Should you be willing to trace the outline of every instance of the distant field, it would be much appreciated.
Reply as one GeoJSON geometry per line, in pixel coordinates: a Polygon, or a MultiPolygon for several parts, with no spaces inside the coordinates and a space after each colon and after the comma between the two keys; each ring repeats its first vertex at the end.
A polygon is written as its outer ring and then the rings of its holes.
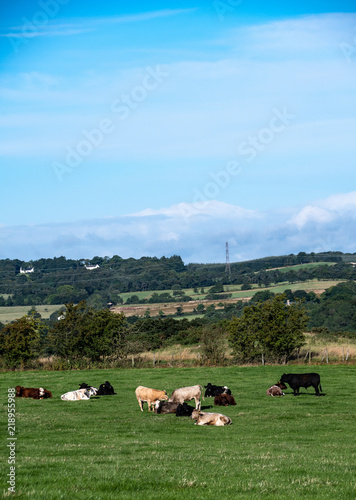
{"type": "Polygon", "coordinates": [[[297,271],[301,269],[315,268],[316,267],[327,265],[327,266],[331,266],[335,265],[335,262],[314,262],[316,263],[299,264],[297,265],[280,267],[267,269],[267,271],[277,269],[282,272],[287,272],[291,270],[297,271]]]}
{"type": "MultiPolygon", "coordinates": [[[[223,304],[233,303],[239,300],[249,300],[256,292],[269,290],[274,293],[281,293],[288,289],[294,291],[298,290],[313,291],[316,293],[321,293],[328,288],[337,284],[345,280],[334,280],[326,281],[312,280],[304,282],[291,284],[287,282],[273,286],[260,288],[255,287],[250,290],[241,291],[241,285],[229,285],[225,287],[229,293],[232,293],[232,297],[227,299],[220,299],[216,301],[208,301],[201,299],[195,299],[194,301],[186,302],[151,304],[142,304],[115,306],[112,309],[117,312],[123,312],[126,316],[130,316],[134,315],[143,316],[148,308],[151,316],[157,316],[161,310],[165,315],[175,314],[178,306],[182,307],[184,312],[189,314],[200,304],[204,304],[205,308],[213,304],[218,308],[223,307],[223,304]]],[[[146,292],[138,292],[137,295],[140,293],[148,293],[146,292]]],[[[189,295],[188,290],[185,295],[189,295]]]]}
{"type": "MultiPolygon", "coordinates": [[[[161,310],[165,315],[174,315],[177,311],[177,307],[182,307],[184,314],[192,314],[194,309],[200,304],[204,304],[205,308],[213,304],[216,308],[223,307],[221,304],[235,302],[238,300],[249,300],[256,292],[261,291],[269,290],[274,293],[281,293],[287,289],[294,291],[298,290],[313,291],[319,294],[331,287],[345,280],[313,280],[292,284],[288,282],[268,287],[259,288],[255,286],[250,290],[241,290],[241,285],[229,285],[225,286],[226,293],[232,293],[231,298],[208,301],[204,300],[209,287],[205,287],[205,294],[195,294],[192,288],[184,290],[185,294],[192,297],[194,301],[184,302],[149,304],[150,303],[116,306],[112,308],[113,311],[122,312],[127,316],[137,315],[143,317],[148,308],[151,316],[157,316],[161,310]]],[[[21,317],[28,313],[32,306],[16,306],[14,307],[0,307],[0,322],[5,324],[21,317]]],[[[130,292],[120,295],[125,302],[129,296],[137,295],[140,299],[151,297],[153,293],[161,293],[165,292],[172,293],[172,290],[155,290],[157,291],[130,292]]],[[[52,313],[64,305],[60,304],[58,305],[49,305],[35,306],[37,310],[43,318],[48,318],[52,313]]],[[[197,314],[192,317],[199,317],[197,314]]]]}
{"type": "MultiPolygon", "coordinates": [[[[20,318],[27,314],[31,308],[31,306],[15,306],[11,307],[0,307],[0,322],[5,324],[20,318]]],[[[41,305],[35,306],[37,311],[41,314],[42,318],[48,319],[51,314],[64,305],[62,304],[58,305],[41,305]]]]}
{"type": "MultiPolygon", "coordinates": [[[[0,385],[2,412],[7,412],[7,389],[19,384],[29,387],[44,387],[53,392],[53,399],[39,400],[16,398],[16,451],[16,497],[43,500],[73,499],[78,500],[137,500],[180,500],[185,497],[200,500],[261,500],[299,500],[354,499],[356,495],[354,428],[356,401],[352,391],[356,374],[355,366],[261,367],[236,367],[222,368],[185,368],[75,371],[63,372],[10,372],[1,374],[0,385]],[[195,384],[207,385],[207,381],[230,386],[238,406],[214,407],[212,397],[202,401],[202,411],[217,411],[232,417],[232,425],[224,427],[200,427],[187,417],[148,413],[146,404],[142,413],[134,395],[135,387],[142,385],[166,390],[170,394],[175,388],[195,384]],[[291,389],[284,390],[286,397],[274,398],[266,396],[266,389],[278,380],[284,371],[298,372],[313,371],[320,373],[324,396],[315,398],[313,389],[302,389],[300,397],[293,397],[291,389]],[[60,395],[69,390],[76,389],[81,382],[97,385],[109,380],[117,392],[115,396],[95,397],[88,401],[66,402],[60,400],[60,395]]],[[[7,496],[8,451],[6,447],[8,432],[3,430],[3,448],[6,458],[3,463],[0,486],[3,497],[7,496]]]]}

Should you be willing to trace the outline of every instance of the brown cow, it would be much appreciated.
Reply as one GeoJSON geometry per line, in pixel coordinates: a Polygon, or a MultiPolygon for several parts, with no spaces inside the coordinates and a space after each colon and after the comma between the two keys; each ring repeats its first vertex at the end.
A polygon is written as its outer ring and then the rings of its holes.
{"type": "Polygon", "coordinates": [[[282,396],[286,395],[282,392],[282,389],[286,389],[286,387],[285,385],[281,383],[276,383],[278,384],[273,385],[269,388],[268,388],[266,392],[268,396],[282,396]]]}
{"type": "Polygon", "coordinates": [[[216,395],[214,399],[214,405],[218,406],[222,406],[237,405],[233,396],[228,394],[218,394],[220,395],[216,395]]]}
{"type": "Polygon", "coordinates": [[[148,407],[149,412],[152,404],[153,405],[159,400],[167,400],[168,398],[166,391],[163,391],[145,387],[143,386],[138,386],[135,391],[136,397],[138,401],[141,411],[143,411],[143,403],[147,401],[148,407]]]}
{"type": "Polygon", "coordinates": [[[208,425],[221,426],[233,424],[231,418],[219,413],[207,413],[201,412],[197,410],[194,410],[191,417],[192,419],[196,420],[195,425],[208,425]]]}
{"type": "Polygon", "coordinates": [[[16,393],[16,397],[24,397],[36,399],[40,399],[51,398],[52,396],[51,392],[41,387],[39,388],[27,388],[19,386],[15,386],[16,393]]]}

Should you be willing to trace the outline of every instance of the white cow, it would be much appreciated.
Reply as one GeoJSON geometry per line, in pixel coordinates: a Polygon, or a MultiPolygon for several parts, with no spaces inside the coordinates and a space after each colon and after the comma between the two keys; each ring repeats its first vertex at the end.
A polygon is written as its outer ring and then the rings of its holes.
{"type": "MultiPolygon", "coordinates": [[[[178,402],[182,404],[186,401],[195,400],[195,405],[196,410],[200,410],[201,406],[200,398],[202,393],[203,389],[201,385],[194,385],[196,386],[185,387],[174,390],[171,396],[168,401],[171,402],[178,402]]],[[[204,395],[203,398],[204,401],[204,395]]]]}
{"type": "Polygon", "coordinates": [[[68,401],[89,400],[91,396],[96,395],[98,389],[91,387],[88,389],[80,389],[75,391],[71,391],[66,393],[61,396],[61,400],[68,401]]]}
{"type": "Polygon", "coordinates": [[[199,412],[198,410],[194,410],[191,416],[192,419],[196,420],[195,425],[210,425],[219,426],[230,425],[232,422],[231,418],[219,413],[209,413],[199,412]]]}

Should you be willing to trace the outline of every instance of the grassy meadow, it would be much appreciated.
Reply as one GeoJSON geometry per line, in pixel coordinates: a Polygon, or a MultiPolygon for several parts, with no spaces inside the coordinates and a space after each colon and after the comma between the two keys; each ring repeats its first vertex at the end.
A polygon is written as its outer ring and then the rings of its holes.
{"type": "MultiPolygon", "coordinates": [[[[356,401],[354,395],[356,367],[340,365],[302,367],[298,366],[223,367],[73,371],[67,372],[35,371],[2,373],[0,383],[2,411],[2,449],[8,457],[6,419],[7,389],[20,384],[29,387],[44,387],[52,391],[54,398],[49,400],[16,399],[16,491],[13,498],[60,499],[180,499],[186,495],[200,500],[235,499],[350,499],[356,498],[355,443],[354,438],[356,401]],[[135,387],[142,385],[172,391],[178,387],[196,384],[205,385],[209,382],[230,386],[238,406],[214,409],[232,417],[233,425],[224,427],[196,426],[190,418],[148,413],[146,404],[142,413],[135,398],[135,387]],[[291,389],[286,389],[286,397],[266,397],[266,388],[278,381],[284,371],[298,373],[312,371],[320,373],[324,396],[315,398],[313,389],[302,389],[300,397],[294,397],[291,389]],[[116,396],[94,397],[90,401],[66,402],[60,400],[60,395],[70,390],[75,390],[82,381],[97,386],[109,379],[117,392],[116,396]]],[[[1,493],[6,497],[8,468],[7,459],[2,462],[1,493]]],[[[202,400],[202,411],[213,411],[213,398],[202,400]]]]}

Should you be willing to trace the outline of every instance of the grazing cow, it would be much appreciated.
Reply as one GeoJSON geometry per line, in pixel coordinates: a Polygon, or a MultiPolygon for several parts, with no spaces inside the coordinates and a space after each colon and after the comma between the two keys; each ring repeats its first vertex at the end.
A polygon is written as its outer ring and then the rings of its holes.
{"type": "Polygon", "coordinates": [[[147,401],[148,407],[149,412],[152,404],[153,406],[157,401],[162,400],[167,400],[168,398],[166,391],[163,391],[145,387],[143,386],[138,386],[135,391],[136,397],[138,401],[141,411],[143,411],[143,403],[147,401]]]}
{"type": "Polygon", "coordinates": [[[171,402],[178,402],[182,404],[186,401],[195,400],[195,408],[200,411],[201,406],[200,399],[203,388],[199,385],[194,385],[196,386],[185,387],[174,390],[171,396],[168,401],[171,402]]]}
{"type": "Polygon", "coordinates": [[[92,387],[88,388],[90,389],[85,389],[85,388],[74,391],[71,391],[66,393],[61,396],[61,400],[68,401],[89,400],[91,396],[96,395],[96,389],[92,387]]]}
{"type": "Polygon", "coordinates": [[[26,388],[21,386],[17,386],[15,387],[16,393],[15,397],[24,397],[36,399],[40,399],[51,398],[52,396],[51,392],[41,387],[39,388],[26,388]]]}
{"type": "Polygon", "coordinates": [[[287,383],[294,391],[294,396],[299,395],[299,391],[300,387],[309,388],[307,387],[313,386],[315,390],[315,395],[320,396],[322,389],[320,382],[320,375],[317,373],[307,373],[303,374],[283,374],[280,380],[283,384],[287,383]],[[320,387],[320,393],[319,391],[320,387]]]}
{"type": "Polygon", "coordinates": [[[194,410],[191,417],[192,419],[196,420],[195,425],[208,425],[221,426],[233,424],[231,418],[226,416],[219,413],[207,413],[199,412],[198,410],[194,410]]]}
{"type": "MultiPolygon", "coordinates": [[[[279,385],[275,384],[276,385],[272,385],[270,388],[268,388],[266,392],[268,396],[285,396],[285,395],[282,391],[281,387],[279,385]]],[[[285,388],[286,388],[284,385],[282,386],[285,388]]]]}
{"type": "Polygon", "coordinates": [[[236,403],[234,398],[232,395],[226,394],[223,393],[216,396],[215,395],[214,401],[214,405],[217,406],[223,406],[236,405],[236,403]]]}
{"type": "Polygon", "coordinates": [[[184,402],[183,404],[179,403],[176,411],[176,415],[177,417],[184,416],[191,416],[193,412],[194,411],[195,411],[194,407],[191,406],[184,402]]]}
{"type": "Polygon", "coordinates": [[[176,413],[177,408],[180,403],[176,402],[172,402],[157,400],[155,404],[154,412],[157,414],[167,414],[176,413]]]}
{"type": "Polygon", "coordinates": [[[205,397],[214,397],[220,394],[227,394],[231,395],[231,390],[226,386],[221,386],[213,385],[210,383],[208,383],[207,386],[204,386],[206,390],[205,393],[205,397]]]}

